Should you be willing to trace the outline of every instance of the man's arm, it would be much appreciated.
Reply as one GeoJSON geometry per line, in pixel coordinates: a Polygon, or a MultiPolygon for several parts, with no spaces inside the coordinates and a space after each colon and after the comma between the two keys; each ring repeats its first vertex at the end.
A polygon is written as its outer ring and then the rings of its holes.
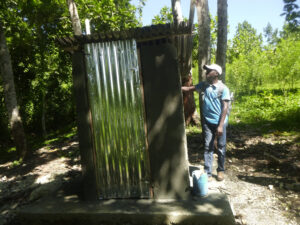
{"type": "Polygon", "coordinates": [[[197,90],[195,89],[197,88],[193,85],[194,86],[182,86],[181,88],[183,92],[189,92],[197,90]]]}
{"type": "Polygon", "coordinates": [[[227,114],[228,108],[228,102],[230,101],[226,100],[222,100],[222,107],[223,105],[222,110],[221,117],[217,130],[217,135],[220,136],[223,134],[223,128],[225,119],[227,114]]]}

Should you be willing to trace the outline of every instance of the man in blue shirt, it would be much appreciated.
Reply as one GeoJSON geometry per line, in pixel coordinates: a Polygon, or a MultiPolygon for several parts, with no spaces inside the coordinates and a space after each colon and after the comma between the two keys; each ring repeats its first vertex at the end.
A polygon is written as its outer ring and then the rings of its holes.
{"type": "Polygon", "coordinates": [[[230,100],[230,95],[228,87],[221,82],[218,77],[222,74],[222,68],[216,64],[211,65],[205,65],[203,67],[206,71],[206,82],[201,82],[195,86],[181,87],[183,92],[193,91],[197,91],[203,94],[203,110],[202,114],[204,118],[203,130],[205,139],[204,148],[204,168],[210,180],[212,179],[213,151],[214,153],[214,140],[217,135],[217,151],[218,157],[217,180],[221,182],[224,178],[225,165],[226,141],[226,129],[228,122],[228,117],[227,115],[229,102],[230,100]]]}

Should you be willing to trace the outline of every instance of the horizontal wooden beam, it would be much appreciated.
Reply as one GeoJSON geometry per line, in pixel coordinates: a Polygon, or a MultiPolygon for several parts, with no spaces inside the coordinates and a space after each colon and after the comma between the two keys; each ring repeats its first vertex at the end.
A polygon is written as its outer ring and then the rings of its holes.
{"type": "Polygon", "coordinates": [[[189,24],[185,22],[183,22],[176,26],[173,24],[162,24],[149,26],[145,27],[135,28],[119,31],[112,31],[104,33],[96,33],[89,35],[83,35],[68,37],[62,37],[57,39],[57,43],[65,50],[70,51],[74,48],[78,49],[78,46],[88,43],[102,42],[122,40],[130,39],[134,39],[138,42],[142,42],[160,39],[167,38],[172,38],[178,36],[187,35],[191,35],[192,31],[189,24]]]}

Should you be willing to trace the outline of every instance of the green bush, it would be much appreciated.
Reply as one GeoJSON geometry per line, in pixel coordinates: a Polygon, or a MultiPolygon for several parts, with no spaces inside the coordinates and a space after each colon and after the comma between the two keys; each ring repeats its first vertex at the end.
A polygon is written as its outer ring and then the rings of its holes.
{"type": "Polygon", "coordinates": [[[286,96],[282,91],[277,89],[262,91],[257,94],[249,95],[245,95],[239,98],[235,101],[233,110],[232,111],[230,121],[231,124],[244,124],[251,125],[262,128],[267,127],[271,129],[286,130],[298,130],[300,127],[300,89],[294,90],[290,90],[286,96]]]}

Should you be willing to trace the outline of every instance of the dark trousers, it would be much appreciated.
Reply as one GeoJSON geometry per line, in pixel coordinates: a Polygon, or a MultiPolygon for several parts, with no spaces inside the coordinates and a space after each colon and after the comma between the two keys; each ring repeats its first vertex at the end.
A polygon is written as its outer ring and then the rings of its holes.
{"type": "MultiPolygon", "coordinates": [[[[205,161],[204,165],[204,169],[208,175],[208,176],[212,176],[213,157],[214,149],[214,142],[218,125],[207,123],[209,122],[205,121],[203,126],[204,130],[205,141],[204,146],[204,161],[205,161]]],[[[217,146],[218,162],[218,166],[217,171],[225,171],[225,166],[224,168],[225,163],[226,145],[226,132],[227,124],[224,124],[223,128],[223,132],[222,136],[218,136],[217,139],[217,146]]]]}

